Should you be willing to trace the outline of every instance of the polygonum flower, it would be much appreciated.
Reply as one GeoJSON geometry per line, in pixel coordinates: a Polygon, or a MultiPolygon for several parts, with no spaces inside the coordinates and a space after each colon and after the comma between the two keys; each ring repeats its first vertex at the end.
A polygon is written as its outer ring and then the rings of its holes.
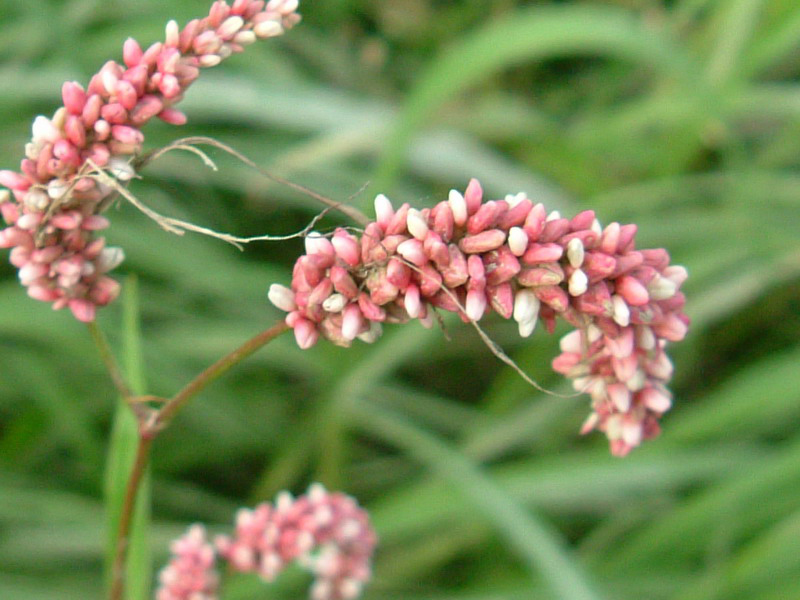
{"type": "Polygon", "coordinates": [[[376,218],[359,236],[339,227],[330,238],[314,234],[306,237],[306,253],[295,262],[291,288],[273,284],[269,293],[270,301],[284,311],[300,348],[309,348],[322,336],[345,347],[357,338],[370,342],[380,336],[381,324],[417,319],[430,327],[434,309],[457,312],[465,321],[478,321],[491,310],[517,322],[521,336],[530,336],[540,318],[552,334],[558,316],[577,328],[561,340],[562,354],[553,361],[554,369],[572,379],[575,389],[592,396],[592,412],[582,431],[598,429],[608,435],[614,455],[622,455],[659,432],[658,418],[671,406],[671,395],[665,386],[672,374],[672,365],[665,353],[666,344],[684,338],[690,320],[683,312],[685,298],[679,288],[687,276],[685,268],[671,265],[666,249],[636,249],[636,226],[612,223],[602,228],[593,211],[584,211],[569,220],[520,194],[485,202],[479,182],[472,180],[463,194],[452,189],[447,200],[420,211],[404,204],[396,210],[383,194],[375,199],[376,218]]]}
{"type": "MultiPolygon", "coordinates": [[[[219,536],[215,544],[219,557],[227,561],[233,570],[241,572],[254,572],[270,583],[288,564],[297,563],[313,573],[316,578],[310,592],[311,600],[350,600],[358,596],[371,574],[371,559],[377,539],[367,514],[352,498],[340,493],[330,493],[316,483],[304,495],[294,498],[286,492],[279,494],[274,504],[263,503],[251,510],[243,509],[238,512],[234,536],[219,536]]],[[[217,599],[218,577],[214,569],[215,553],[201,526],[196,525],[171,545],[172,559],[159,575],[160,585],[156,595],[157,600],[213,600],[217,599]]]]}
{"type": "Polygon", "coordinates": [[[128,39],[123,46],[123,63],[108,61],[85,88],[76,82],[66,82],[62,89],[63,106],[51,118],[37,117],[33,124],[33,138],[26,148],[19,172],[0,170],[0,184],[11,190],[0,190],[0,211],[9,227],[0,232],[0,247],[12,248],[10,260],[19,270],[19,278],[32,298],[53,303],[54,309],[69,307],[78,320],[93,321],[97,307],[106,305],[118,295],[119,285],[106,274],[125,258],[121,248],[106,248],[104,239],[94,233],[107,227],[109,221],[101,215],[115,189],[95,176],[100,168],[123,184],[134,176],[130,160],[141,151],[144,137],[140,129],[154,117],[175,125],[183,124],[187,119],[175,106],[203,68],[211,67],[260,38],[276,37],[298,22],[297,0],[235,0],[231,6],[222,1],[214,2],[207,17],[191,21],[182,28],[173,20],[166,27],[166,39],[143,49],[134,39],[128,39]]]}

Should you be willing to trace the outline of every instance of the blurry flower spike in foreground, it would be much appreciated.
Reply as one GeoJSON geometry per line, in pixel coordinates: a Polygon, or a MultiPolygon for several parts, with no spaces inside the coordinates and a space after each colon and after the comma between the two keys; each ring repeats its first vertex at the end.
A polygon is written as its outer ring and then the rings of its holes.
{"type": "Polygon", "coordinates": [[[190,21],[182,30],[174,20],[166,26],[166,39],[143,50],[135,40],[128,38],[123,47],[123,65],[109,60],[84,88],[76,82],[66,82],[62,87],[63,106],[50,118],[38,116],[33,123],[32,140],[27,144],[19,172],[0,170],[0,184],[9,190],[0,190],[0,212],[9,226],[0,232],[0,247],[12,248],[10,260],[19,270],[19,278],[32,298],[52,303],[55,309],[68,307],[79,321],[94,321],[97,307],[107,305],[117,296],[120,284],[106,275],[124,259],[123,249],[106,247],[104,239],[94,233],[109,226],[102,214],[115,190],[97,177],[99,168],[122,184],[134,177],[131,161],[141,151],[144,138],[140,128],[154,117],[181,126],[187,118],[174,107],[203,68],[211,67],[260,38],[276,37],[298,22],[297,0],[235,0],[230,6],[224,1],[214,2],[207,17],[190,21]]]}
{"type": "Polygon", "coordinates": [[[288,565],[295,562],[311,571],[316,578],[309,595],[312,600],[350,600],[358,596],[371,574],[371,561],[376,539],[367,514],[352,498],[340,493],[329,493],[320,484],[313,484],[305,495],[293,498],[287,493],[280,493],[274,504],[262,503],[252,510],[242,509],[237,514],[235,532],[232,537],[219,536],[213,545],[207,539],[205,529],[200,525],[195,525],[171,544],[172,558],[159,575],[160,586],[156,593],[156,600],[214,600],[218,597],[219,577],[214,567],[217,555],[226,560],[233,571],[257,573],[263,580],[270,582],[288,565]]]}
{"type": "Polygon", "coordinates": [[[520,194],[485,202],[480,184],[473,178],[463,194],[455,190],[431,209],[415,210],[405,203],[396,210],[383,194],[375,199],[376,222],[369,223],[359,237],[339,227],[329,239],[316,233],[306,237],[306,254],[296,261],[290,288],[274,283],[268,294],[274,305],[288,313],[286,319],[301,349],[313,346],[320,336],[345,347],[357,338],[370,343],[380,336],[382,322],[400,323],[415,319],[431,327],[434,308],[456,312],[467,322],[477,322],[491,310],[518,323],[520,336],[529,337],[540,319],[552,334],[558,316],[577,328],[561,339],[561,354],[553,360],[553,368],[572,380],[575,390],[591,394],[592,410],[581,431],[585,433],[597,428],[608,436],[613,454],[622,456],[659,432],[658,418],[671,407],[671,395],[666,386],[672,374],[672,365],[665,352],[666,343],[683,340],[690,321],[683,311],[685,299],[680,287],[688,275],[684,267],[672,265],[666,249],[636,249],[636,225],[612,223],[603,228],[592,211],[583,211],[569,220],[520,194]]]}

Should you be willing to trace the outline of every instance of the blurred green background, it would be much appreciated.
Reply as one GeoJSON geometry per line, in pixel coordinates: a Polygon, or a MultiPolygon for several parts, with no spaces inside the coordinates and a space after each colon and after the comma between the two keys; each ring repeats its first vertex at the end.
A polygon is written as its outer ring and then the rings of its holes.
{"type": "MultiPolygon", "coordinates": [[[[281,488],[301,492],[315,479],[354,495],[371,511],[381,542],[367,599],[444,600],[590,599],[625,600],[788,600],[800,596],[800,7],[795,0],[609,0],[592,2],[488,0],[318,0],[300,5],[305,21],[285,37],[265,42],[203,74],[182,103],[190,122],[180,129],[154,122],[146,132],[148,149],[185,135],[211,135],[235,147],[268,170],[370,211],[376,192],[425,207],[477,176],[491,197],[521,191],[569,214],[593,207],[602,222],[637,222],[641,247],[664,246],[692,275],[685,286],[693,325],[688,339],[670,349],[676,365],[674,409],[663,419],[664,434],[623,460],[610,457],[603,435],[577,436],[588,400],[551,397],[532,389],[492,356],[469,327],[447,320],[447,331],[391,326],[377,345],[343,349],[324,343],[302,353],[286,335],[216,383],[187,408],[156,444],[152,472],[153,566],[164,564],[168,541],[196,520],[224,532],[237,507],[269,499],[281,488]]],[[[27,297],[4,259],[0,284],[0,598],[77,600],[102,596],[103,474],[115,397],[84,325],[27,297]]],[[[112,209],[108,243],[125,247],[127,258],[117,274],[138,276],[144,377],[149,393],[170,396],[205,366],[281,316],[265,299],[270,282],[287,283],[301,241],[253,244],[243,253],[214,239],[167,234],[129,205],[112,209]]],[[[86,81],[110,57],[118,60],[127,35],[146,43],[163,38],[163,24],[205,14],[206,0],[98,1],[0,0],[0,166],[16,169],[36,114],[53,114],[64,79],[86,81]]],[[[160,212],[242,236],[299,231],[320,208],[313,200],[274,184],[215,150],[220,172],[207,170],[194,156],[173,154],[149,167],[130,189],[160,212]]],[[[540,384],[560,392],[567,388],[548,368],[559,338],[540,331],[522,343],[512,325],[489,318],[486,329],[540,384]]],[[[227,598],[302,598],[308,578],[296,572],[267,588],[244,576],[233,581],[227,598]]],[[[101,311],[100,322],[118,351],[124,346],[122,302],[101,311]]],[[[346,222],[331,214],[323,228],[346,222]]]]}

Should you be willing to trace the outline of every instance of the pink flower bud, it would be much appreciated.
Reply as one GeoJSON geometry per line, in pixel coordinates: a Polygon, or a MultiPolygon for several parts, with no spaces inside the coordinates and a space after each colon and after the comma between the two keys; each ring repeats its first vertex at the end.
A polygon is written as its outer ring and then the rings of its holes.
{"type": "Polygon", "coordinates": [[[563,246],[553,243],[530,243],[527,250],[522,256],[522,262],[528,265],[535,265],[541,263],[546,263],[556,261],[560,259],[564,252],[563,246]]]}
{"type": "Polygon", "coordinates": [[[523,225],[533,206],[532,202],[526,198],[516,204],[504,213],[498,217],[496,225],[499,229],[508,230],[513,227],[519,227],[523,225]]]}
{"type": "Polygon", "coordinates": [[[464,194],[464,199],[466,204],[467,212],[470,215],[474,214],[480,207],[483,197],[483,190],[478,180],[473,178],[469,182],[464,194]]]}
{"type": "Polygon", "coordinates": [[[75,298],[68,301],[67,305],[77,320],[84,322],[90,322],[94,321],[96,314],[96,307],[94,303],[88,300],[80,299],[75,298]]]}
{"type": "Polygon", "coordinates": [[[650,299],[646,287],[636,278],[628,275],[624,275],[616,280],[616,292],[631,306],[642,306],[647,304],[650,299]]]}
{"type": "Polygon", "coordinates": [[[0,170],[0,185],[4,186],[12,190],[25,191],[30,187],[31,181],[26,177],[18,173],[8,170],[0,170]]]}
{"type": "Polygon", "coordinates": [[[355,238],[343,229],[337,228],[331,241],[337,256],[346,263],[351,266],[355,266],[359,264],[360,260],[360,251],[359,246],[355,238]]]}
{"type": "Polygon", "coordinates": [[[590,229],[596,217],[595,212],[591,210],[586,210],[579,213],[570,220],[570,229],[573,231],[577,231],[590,229]]]}
{"type": "Polygon", "coordinates": [[[543,286],[551,286],[560,284],[564,279],[565,275],[563,270],[558,263],[552,263],[547,266],[523,269],[521,269],[516,278],[517,282],[526,287],[543,286]]]}
{"type": "Polygon", "coordinates": [[[357,304],[350,304],[343,310],[342,331],[342,336],[345,340],[350,341],[354,340],[361,331],[364,325],[364,321],[362,313],[357,304]]]}
{"type": "Polygon", "coordinates": [[[440,202],[431,210],[431,217],[433,221],[433,230],[441,237],[448,240],[453,237],[455,222],[453,212],[450,206],[447,202],[440,202]]]}
{"type": "Polygon", "coordinates": [[[463,226],[467,222],[468,214],[467,204],[463,195],[456,190],[451,190],[448,197],[448,205],[450,208],[453,215],[454,224],[459,227],[463,226]]]}
{"type": "Polygon", "coordinates": [[[511,318],[514,308],[514,292],[511,283],[506,282],[498,285],[491,285],[486,287],[486,294],[492,308],[505,319],[511,318]]]}
{"type": "Polygon", "coordinates": [[[411,207],[405,202],[394,214],[386,227],[385,232],[386,236],[390,236],[407,232],[406,231],[408,213],[411,207]]]}
{"type": "MultiPolygon", "coordinates": [[[[169,124],[179,126],[183,125],[187,122],[187,118],[185,114],[178,110],[173,108],[166,108],[157,115],[159,119],[169,124]]],[[[166,93],[165,96],[169,97],[166,93]]]]}
{"type": "Polygon", "coordinates": [[[351,299],[355,299],[358,294],[358,287],[346,269],[339,266],[333,266],[330,270],[330,277],[336,291],[351,299]]]}
{"type": "Polygon", "coordinates": [[[404,307],[410,318],[416,318],[419,316],[421,307],[420,300],[420,289],[414,284],[410,284],[406,289],[404,299],[404,307]]]}
{"type": "Polygon", "coordinates": [[[465,311],[468,318],[473,321],[479,321],[484,314],[487,304],[486,295],[482,289],[471,289],[467,294],[465,306],[465,311]]]}
{"type": "Polygon", "coordinates": [[[408,286],[411,279],[412,273],[410,268],[400,260],[396,258],[393,258],[389,260],[387,267],[386,276],[388,281],[400,289],[404,289],[408,286]]]}
{"type": "Polygon", "coordinates": [[[75,115],[81,115],[87,99],[87,97],[83,87],[76,82],[65,82],[62,87],[62,97],[65,107],[70,114],[75,115]]]}
{"type": "Polygon", "coordinates": [[[564,312],[569,305],[569,298],[564,290],[557,286],[540,286],[533,288],[533,290],[538,299],[542,302],[549,305],[557,312],[564,312]]]}
{"type": "Polygon", "coordinates": [[[483,231],[475,235],[468,235],[462,238],[459,242],[459,247],[465,254],[475,254],[487,252],[498,248],[505,242],[506,234],[504,231],[497,229],[483,231]]]}
{"type": "Polygon", "coordinates": [[[299,347],[304,350],[313,346],[318,340],[319,334],[314,324],[307,320],[302,318],[296,320],[293,329],[296,341],[299,347]]]}
{"type": "Polygon", "coordinates": [[[419,267],[423,266],[428,262],[428,258],[424,251],[423,243],[416,239],[409,239],[397,246],[397,250],[398,254],[411,263],[419,267]]]}
{"type": "Polygon", "coordinates": [[[491,252],[486,255],[484,260],[487,274],[487,282],[491,285],[497,285],[509,281],[519,273],[521,268],[519,262],[512,252],[506,246],[502,246],[496,250],[491,252]]]}
{"type": "Polygon", "coordinates": [[[369,295],[362,292],[358,297],[358,307],[365,318],[371,321],[383,322],[386,318],[386,311],[372,301],[369,295]]]}
{"type": "Polygon", "coordinates": [[[474,235],[484,231],[489,228],[494,226],[501,209],[500,202],[489,201],[478,208],[467,221],[467,232],[474,235]]]}
{"type": "Polygon", "coordinates": [[[390,200],[384,194],[379,194],[375,197],[374,204],[376,216],[376,220],[381,229],[385,232],[386,228],[394,215],[394,210],[390,200]]]}

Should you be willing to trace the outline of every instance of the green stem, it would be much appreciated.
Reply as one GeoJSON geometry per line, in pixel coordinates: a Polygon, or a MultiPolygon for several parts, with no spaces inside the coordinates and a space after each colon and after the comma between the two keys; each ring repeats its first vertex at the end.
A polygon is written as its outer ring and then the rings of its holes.
{"type": "Polygon", "coordinates": [[[111,378],[131,409],[137,417],[139,425],[139,436],[135,458],[126,487],[119,521],[117,542],[113,562],[111,587],[108,600],[123,600],[125,565],[132,521],[139,489],[148,465],[151,447],[156,437],[171,421],[181,408],[213,381],[275,338],[289,329],[285,322],[280,322],[255,336],[204,370],[159,409],[155,410],[138,401],[146,398],[134,396],[124,381],[108,344],[98,326],[92,322],[89,328],[111,378]]]}

